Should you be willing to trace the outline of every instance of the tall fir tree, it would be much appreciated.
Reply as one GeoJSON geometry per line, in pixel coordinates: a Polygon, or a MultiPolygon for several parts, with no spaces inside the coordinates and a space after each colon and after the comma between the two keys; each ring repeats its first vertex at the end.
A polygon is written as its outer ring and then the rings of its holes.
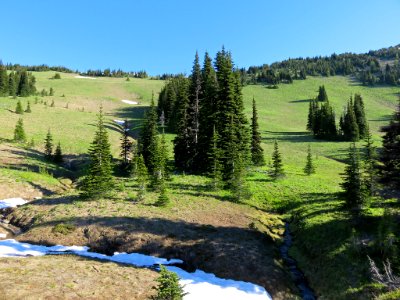
{"type": "Polygon", "coordinates": [[[348,156],[348,162],[345,171],[343,181],[341,185],[344,191],[344,197],[346,202],[346,206],[353,212],[357,214],[362,210],[363,206],[366,202],[367,196],[362,176],[362,171],[358,151],[354,142],[350,146],[348,156]]]}
{"type": "Polygon", "coordinates": [[[22,74],[21,72],[17,90],[17,94],[22,97],[25,97],[30,95],[30,90],[31,88],[29,84],[29,76],[27,72],[26,71],[22,71],[22,74]]]}
{"type": "Polygon", "coordinates": [[[271,174],[272,178],[276,180],[277,179],[280,177],[282,177],[284,174],[282,159],[281,155],[279,151],[279,147],[277,142],[275,139],[274,146],[274,150],[272,156],[272,170],[271,174]]]}
{"type": "Polygon", "coordinates": [[[319,91],[318,94],[317,99],[319,102],[323,102],[328,101],[328,98],[325,87],[324,85],[323,85],[319,87],[319,91]]]}
{"type": "Polygon", "coordinates": [[[0,96],[8,96],[9,94],[9,89],[8,85],[9,83],[9,79],[7,74],[7,70],[5,66],[0,62],[0,96]]]}
{"type": "Polygon", "coordinates": [[[366,134],[364,139],[365,143],[364,145],[365,153],[363,158],[364,174],[364,179],[366,190],[369,196],[371,196],[375,194],[377,190],[377,161],[378,155],[377,157],[376,147],[375,147],[372,139],[372,135],[369,129],[368,123],[367,122],[366,130],[366,134]]]}
{"type": "Polygon", "coordinates": [[[9,95],[12,96],[16,96],[17,94],[17,88],[16,77],[14,72],[10,72],[12,73],[9,73],[9,77],[8,81],[9,95]]]}
{"type": "Polygon", "coordinates": [[[26,142],[26,136],[24,128],[23,120],[24,119],[20,118],[19,119],[17,122],[14,132],[14,141],[23,143],[26,142]]]}
{"type": "Polygon", "coordinates": [[[152,98],[150,109],[147,112],[145,118],[140,135],[139,144],[139,152],[143,157],[147,168],[150,174],[154,173],[156,167],[158,156],[158,126],[157,122],[158,118],[156,108],[154,105],[154,99],[152,98]]]}
{"type": "Polygon", "coordinates": [[[89,156],[90,160],[86,175],[81,185],[82,195],[85,197],[98,197],[103,195],[110,191],[113,185],[112,172],[112,159],[109,140],[108,139],[108,135],[104,123],[104,115],[102,106],[100,106],[97,124],[97,130],[93,141],[89,150],[89,156]]]}
{"type": "Polygon", "coordinates": [[[259,131],[258,118],[255,98],[253,96],[252,118],[251,121],[252,121],[251,126],[252,139],[251,140],[251,155],[252,163],[257,166],[261,166],[265,165],[265,161],[264,156],[263,149],[261,146],[261,135],[259,131]]]}
{"type": "Polygon", "coordinates": [[[160,265],[160,276],[156,281],[159,283],[155,289],[157,294],[152,297],[152,300],[182,300],[186,293],[184,293],[183,288],[179,282],[179,278],[176,273],[167,270],[165,266],[160,265]]]}
{"type": "Polygon", "coordinates": [[[360,94],[355,94],[354,99],[354,112],[356,120],[358,126],[359,136],[360,139],[364,139],[366,137],[367,133],[367,122],[364,109],[364,105],[363,100],[360,94]]]}
{"type": "Polygon", "coordinates": [[[341,127],[343,134],[343,136],[345,140],[354,142],[358,141],[360,136],[356,117],[354,111],[354,107],[352,97],[351,97],[347,105],[347,107],[343,115],[341,123],[341,127]]]}
{"type": "Polygon", "coordinates": [[[218,135],[214,125],[212,138],[211,141],[211,145],[207,148],[209,149],[208,156],[208,160],[207,160],[210,165],[209,170],[209,175],[211,176],[212,180],[212,186],[215,190],[220,188],[222,184],[222,175],[221,170],[220,155],[220,151],[218,147],[218,135]]]}
{"type": "Polygon", "coordinates": [[[32,111],[31,110],[30,101],[28,101],[26,111],[25,109],[25,113],[31,113],[32,111]]]}
{"type": "Polygon", "coordinates": [[[132,143],[130,140],[128,132],[129,132],[129,125],[128,120],[125,120],[123,124],[122,134],[120,139],[121,143],[120,145],[121,149],[120,156],[122,159],[121,167],[122,171],[127,171],[128,166],[130,165],[130,161],[131,157],[130,158],[132,147],[132,143]]]}
{"type": "Polygon", "coordinates": [[[395,183],[400,188],[400,98],[399,100],[397,108],[389,125],[382,127],[381,131],[384,133],[383,140],[383,148],[380,157],[381,162],[383,163],[382,172],[382,179],[387,182],[395,183]]]}
{"type": "Polygon", "coordinates": [[[137,201],[140,201],[144,199],[144,195],[145,195],[148,182],[148,171],[146,166],[144,162],[143,156],[140,154],[136,156],[135,157],[136,163],[136,168],[135,175],[138,186],[137,201]]]}
{"type": "Polygon", "coordinates": [[[44,155],[46,160],[51,161],[53,157],[53,140],[50,129],[49,128],[45,139],[44,151],[44,155]]]}
{"type": "Polygon", "coordinates": [[[308,144],[307,157],[307,161],[304,169],[304,173],[309,176],[310,175],[315,173],[315,167],[313,161],[311,150],[310,144],[309,146],[308,144]]]}

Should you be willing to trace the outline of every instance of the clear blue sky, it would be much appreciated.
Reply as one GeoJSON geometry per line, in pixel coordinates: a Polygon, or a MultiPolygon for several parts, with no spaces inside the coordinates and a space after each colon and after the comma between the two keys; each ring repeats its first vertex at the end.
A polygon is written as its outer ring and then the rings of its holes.
{"type": "Polygon", "coordinates": [[[1,1],[0,58],[6,63],[62,65],[81,70],[100,68],[121,68],[125,70],[147,70],[150,74],[190,72],[195,50],[202,56],[207,49],[213,57],[222,45],[232,52],[234,61],[239,68],[270,63],[291,57],[325,55],[333,53],[352,52],[359,53],[374,49],[400,44],[400,0],[336,0],[332,1],[314,0],[251,0],[247,1],[231,0],[203,0],[199,1],[183,0],[59,0],[21,0],[17,1],[1,1]]]}

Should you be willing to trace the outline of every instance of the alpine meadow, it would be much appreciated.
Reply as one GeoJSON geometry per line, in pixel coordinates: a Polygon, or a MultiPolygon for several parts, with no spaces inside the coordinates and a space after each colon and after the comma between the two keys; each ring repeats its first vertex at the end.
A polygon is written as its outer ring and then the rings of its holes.
{"type": "MultiPolygon", "coordinates": [[[[202,45],[199,37],[199,45],[174,49],[176,55],[160,52],[161,60],[184,63],[183,70],[153,71],[153,62],[133,57],[129,62],[122,49],[113,49],[108,57],[102,49],[104,63],[96,63],[97,55],[93,49],[93,66],[87,67],[79,55],[62,51],[56,63],[52,55],[45,64],[37,63],[34,48],[21,62],[4,57],[0,65],[0,281],[0,299],[155,299],[160,300],[227,299],[400,299],[400,45],[373,49],[314,56],[308,56],[261,62],[255,56],[253,65],[249,65],[235,44],[202,45]],[[103,67],[113,59],[127,60],[121,67],[103,67]],[[139,71],[128,71],[133,60],[139,71]],[[76,64],[63,59],[72,56],[76,64]]],[[[90,26],[86,30],[110,36],[110,31],[90,26]]],[[[256,45],[246,48],[246,59],[251,58],[256,45]]],[[[172,26],[163,35],[174,35],[177,29],[172,26]]],[[[150,51],[156,44],[139,45],[150,51]]],[[[210,37],[223,35],[219,28],[210,37]]],[[[94,45],[97,38],[87,35],[94,45]]],[[[118,22],[113,15],[109,22],[118,22]]]]}

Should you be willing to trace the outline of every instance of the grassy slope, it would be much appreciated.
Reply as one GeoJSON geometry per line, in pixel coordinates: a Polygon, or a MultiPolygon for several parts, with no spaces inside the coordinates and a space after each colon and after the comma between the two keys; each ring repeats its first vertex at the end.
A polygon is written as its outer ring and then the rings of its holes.
{"type": "MultiPolygon", "coordinates": [[[[278,140],[283,157],[287,176],[277,183],[269,182],[267,177],[258,174],[251,179],[252,189],[258,193],[249,201],[251,205],[264,208],[273,208],[285,214],[295,214],[301,217],[301,226],[291,226],[297,231],[295,246],[291,252],[299,261],[302,268],[310,279],[311,284],[324,299],[339,299],[351,297],[349,291],[357,291],[364,283],[368,282],[366,256],[353,252],[350,245],[353,226],[341,208],[343,202],[337,194],[340,190],[341,174],[344,169],[343,160],[346,156],[349,142],[330,142],[314,140],[305,130],[308,107],[308,99],[315,97],[319,85],[325,84],[330,101],[335,108],[336,115],[339,116],[350,95],[359,92],[364,98],[367,116],[375,140],[380,144],[379,128],[387,122],[395,107],[399,89],[391,87],[363,87],[344,77],[332,77],[330,78],[310,78],[305,81],[295,81],[293,85],[280,85],[278,90],[264,88],[263,86],[248,86],[244,88],[245,105],[250,115],[251,102],[253,95],[257,102],[260,118],[260,126],[263,135],[265,152],[268,158],[272,152],[273,140],[278,140]],[[318,173],[307,178],[302,172],[305,162],[308,143],[311,145],[318,173]]],[[[378,207],[369,209],[368,216],[370,222],[376,226],[376,216],[381,216],[384,210],[378,207]]],[[[353,294],[355,298],[364,296],[353,294]]]]}
{"type": "MultiPolygon", "coordinates": [[[[361,285],[356,274],[363,270],[356,267],[349,271],[340,267],[350,265],[348,256],[338,256],[350,234],[347,218],[339,208],[342,202],[334,194],[340,191],[341,173],[344,167],[343,160],[349,143],[318,142],[305,132],[305,128],[308,106],[307,100],[315,96],[319,85],[325,84],[331,102],[339,115],[349,96],[357,92],[362,94],[365,102],[367,115],[376,140],[379,140],[378,126],[383,125],[393,110],[398,89],[386,87],[369,88],[360,86],[345,77],[311,78],[304,81],[296,81],[291,85],[281,85],[278,90],[268,89],[261,85],[245,87],[243,91],[246,110],[250,115],[251,100],[254,95],[258,105],[260,126],[264,141],[263,145],[268,162],[271,153],[273,139],[278,140],[284,160],[287,177],[277,182],[271,182],[265,171],[267,167],[256,170],[248,178],[253,197],[245,202],[260,209],[273,210],[289,215],[300,209],[305,222],[303,231],[299,231],[293,253],[299,260],[316,290],[329,298],[333,298],[337,292],[361,285]],[[307,146],[310,142],[315,155],[318,174],[308,177],[303,175],[307,146]],[[317,259],[307,256],[304,250],[316,251],[317,259]],[[330,240],[334,235],[335,241],[330,240]]],[[[155,247],[143,248],[147,251],[163,251],[159,247],[182,247],[187,244],[188,237],[197,239],[197,228],[193,223],[208,224],[218,228],[217,233],[207,244],[211,248],[217,238],[220,245],[213,250],[221,254],[229,250],[230,238],[219,238],[219,233],[226,237],[223,228],[228,226],[242,228],[243,233],[250,234],[245,230],[259,212],[246,207],[219,200],[230,199],[226,192],[209,193],[204,177],[174,176],[170,191],[173,207],[165,210],[149,207],[157,195],[149,194],[146,203],[132,207],[120,200],[136,197],[136,187],[129,184],[121,184],[113,202],[91,203],[73,201],[58,197],[49,204],[42,202],[27,207],[19,212],[33,217],[38,212],[41,216],[34,221],[36,225],[21,238],[40,241],[43,233],[49,242],[60,241],[85,243],[82,233],[85,228],[92,225],[90,218],[99,219],[97,225],[108,229],[114,236],[121,229],[102,221],[106,218],[143,216],[143,220],[161,218],[173,233],[170,239],[150,231],[132,233],[132,239],[146,244],[154,242],[155,247]],[[52,234],[51,228],[58,222],[76,222],[80,229],[78,236],[62,237],[52,234]],[[170,220],[180,220],[185,222],[185,231],[179,232],[180,224],[170,220]]],[[[34,137],[38,144],[43,140],[48,127],[52,128],[56,140],[60,139],[66,151],[75,154],[85,153],[93,135],[96,110],[101,99],[110,119],[127,117],[133,120],[133,127],[138,127],[144,108],[122,104],[119,99],[138,99],[144,105],[148,104],[153,89],[157,93],[163,83],[159,81],[132,79],[129,83],[122,79],[102,78],[94,80],[74,78],[73,74],[62,74],[62,80],[49,80],[53,73],[36,73],[38,89],[54,87],[56,108],[46,107],[42,104],[32,105],[33,115],[25,115],[28,135],[34,137]],[[70,109],[63,108],[68,101],[70,109]],[[85,106],[85,112],[77,111],[85,106]]],[[[3,108],[0,112],[0,137],[11,138],[14,125],[18,116],[5,109],[14,109],[15,99],[0,99],[3,108]]],[[[278,282],[283,278],[278,263],[271,260],[264,265],[265,272],[273,270],[273,275],[266,285],[274,294],[287,289],[287,283],[278,282]]],[[[110,137],[116,155],[118,146],[118,131],[110,120],[110,137]]],[[[204,258],[209,262],[201,262],[212,272],[214,259],[204,258]]],[[[131,226],[138,226],[135,220],[117,219],[131,226]]],[[[269,259],[273,259],[273,247],[265,245],[269,259]]],[[[125,250],[138,250],[128,243],[123,246],[125,250]]],[[[217,271],[223,274],[228,267],[222,264],[217,271]]],[[[195,242],[200,251],[202,240],[195,242]]],[[[53,97],[44,97],[49,104],[53,97]]],[[[260,251],[257,244],[253,244],[254,250],[260,251]]],[[[250,269],[243,269],[240,273],[245,274],[250,269]]],[[[279,295],[285,299],[285,291],[279,295]]]]}

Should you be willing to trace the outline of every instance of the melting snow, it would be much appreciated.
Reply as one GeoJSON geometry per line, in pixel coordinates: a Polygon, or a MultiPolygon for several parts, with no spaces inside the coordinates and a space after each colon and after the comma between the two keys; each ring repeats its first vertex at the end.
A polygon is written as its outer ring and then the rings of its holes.
{"type": "MultiPolygon", "coordinates": [[[[183,298],[186,300],[214,299],[225,300],[261,300],[272,299],[263,287],[250,283],[240,281],[228,280],[219,278],[212,274],[197,270],[193,273],[189,273],[177,267],[167,266],[169,270],[176,273],[180,278],[180,282],[184,287],[185,292],[189,293],[183,298]]],[[[135,253],[120,253],[116,252],[113,256],[108,256],[98,253],[88,252],[89,248],[80,246],[63,246],[59,245],[50,247],[21,243],[12,239],[0,241],[0,257],[39,256],[56,253],[71,252],[78,255],[121,263],[126,263],[141,267],[150,266],[161,264],[166,265],[170,264],[181,263],[182,261],[178,259],[173,259],[169,260],[135,253]]]]}
{"type": "Polygon", "coordinates": [[[138,104],[138,102],[130,100],[124,100],[126,99],[122,100],[121,101],[127,104],[136,105],[138,104]]]}
{"type": "Polygon", "coordinates": [[[7,236],[8,235],[4,233],[0,233],[0,238],[6,238],[7,236]]]}
{"type": "Polygon", "coordinates": [[[95,79],[97,78],[86,76],[77,75],[73,77],[76,77],[74,78],[85,79],[95,79]]]}
{"type": "Polygon", "coordinates": [[[8,198],[10,199],[6,199],[0,200],[0,209],[3,209],[9,207],[15,207],[19,205],[23,205],[23,204],[27,203],[27,201],[21,198],[8,198]]]}
{"type": "Polygon", "coordinates": [[[125,123],[125,121],[123,120],[115,120],[113,121],[120,125],[124,125],[125,123]]]}

